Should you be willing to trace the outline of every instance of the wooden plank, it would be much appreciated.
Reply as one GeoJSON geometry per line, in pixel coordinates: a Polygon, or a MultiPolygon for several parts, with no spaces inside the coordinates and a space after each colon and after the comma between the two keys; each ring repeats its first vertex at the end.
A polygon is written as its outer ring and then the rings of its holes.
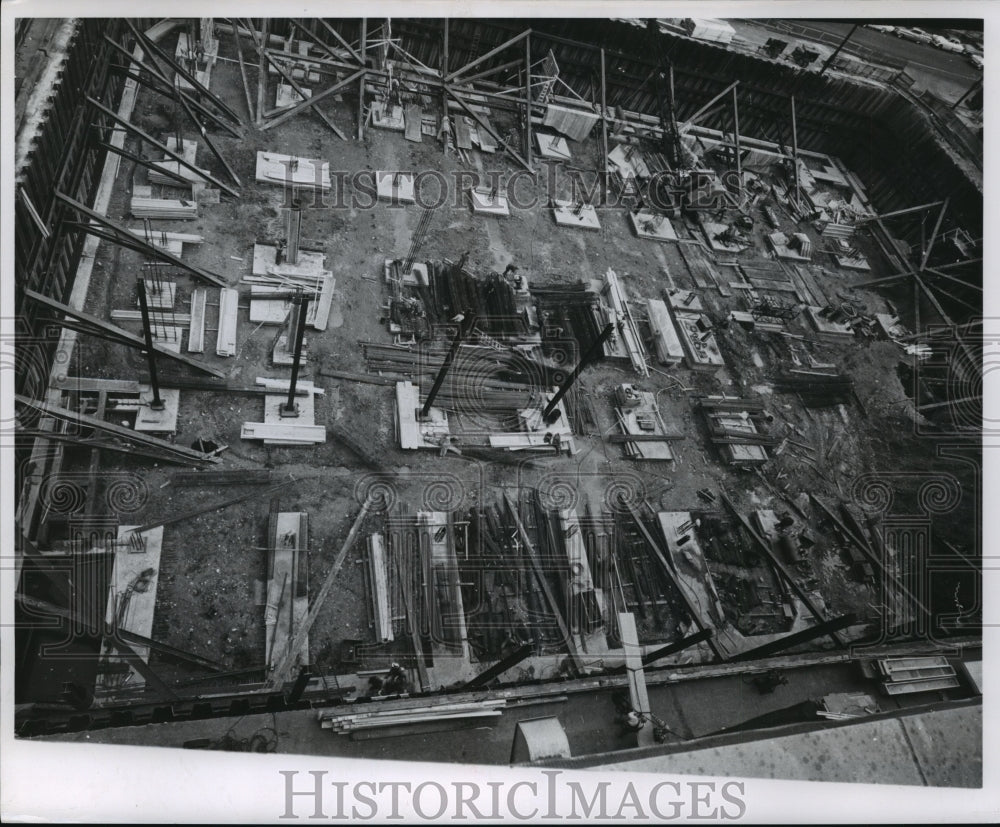
{"type": "Polygon", "coordinates": [[[394,386],[399,380],[395,378],[383,376],[364,374],[360,374],[344,371],[325,369],[319,371],[319,374],[326,377],[350,381],[377,385],[394,386]]]}
{"type": "MultiPolygon", "coordinates": [[[[179,241],[183,243],[201,244],[205,241],[202,235],[187,233],[154,230],[151,234],[152,238],[156,240],[165,239],[168,241],[179,241]]],[[[145,228],[128,228],[128,232],[150,243],[155,243],[146,232],[145,228]]]]}
{"type": "Polygon", "coordinates": [[[348,535],[340,549],[306,617],[300,625],[283,661],[274,668],[262,688],[263,692],[270,692],[282,685],[288,678],[302,643],[307,637],[335,583],[338,575],[348,555],[352,549],[358,533],[373,503],[372,497],[367,497],[348,535]]]}
{"type": "Polygon", "coordinates": [[[193,289],[191,297],[191,307],[188,352],[200,353],[204,351],[205,316],[207,292],[205,288],[200,287],[193,289]]]}
{"type": "Polygon", "coordinates": [[[303,425],[244,422],[241,431],[241,439],[248,439],[282,440],[320,443],[326,441],[326,431],[323,425],[303,425]]]}
{"type": "Polygon", "coordinates": [[[659,363],[666,365],[673,365],[682,361],[684,357],[684,351],[672,318],[664,301],[657,299],[647,299],[647,312],[650,328],[655,338],[655,349],[659,363]]]}
{"type": "Polygon", "coordinates": [[[178,199],[158,199],[137,197],[133,196],[130,202],[130,213],[137,218],[165,219],[170,220],[192,220],[198,217],[198,202],[178,199]]]}
{"type": "Polygon", "coordinates": [[[696,286],[701,289],[708,289],[716,286],[715,281],[709,279],[706,275],[702,262],[699,260],[697,248],[690,245],[677,245],[677,247],[696,286]]]}
{"type": "Polygon", "coordinates": [[[481,128],[477,130],[479,140],[480,148],[483,152],[492,153],[496,151],[498,145],[494,139],[490,131],[493,128],[487,115],[483,112],[482,117],[485,126],[489,127],[489,129],[481,128]]]}
{"type": "Polygon", "coordinates": [[[218,336],[216,353],[220,356],[232,356],[236,354],[236,338],[239,292],[231,288],[220,288],[218,336]]]}
{"type": "Polygon", "coordinates": [[[114,380],[85,377],[67,377],[61,382],[52,382],[54,387],[70,392],[102,392],[138,394],[140,390],[140,382],[130,380],[114,380]]]}
{"type": "Polygon", "coordinates": [[[820,299],[816,306],[823,307],[829,304],[830,302],[826,294],[809,268],[801,265],[794,265],[794,267],[799,274],[806,286],[816,299],[820,299]]]}
{"type": "Polygon", "coordinates": [[[384,537],[381,533],[374,533],[368,537],[368,556],[367,561],[368,581],[376,643],[390,642],[394,639],[391,612],[388,593],[388,575],[384,537]]]}
{"type": "Polygon", "coordinates": [[[422,108],[416,104],[409,104],[405,110],[405,139],[415,142],[422,142],[422,131],[421,127],[423,114],[422,108]]]}
{"type": "MultiPolygon", "coordinates": [[[[299,585],[300,575],[303,570],[301,558],[305,548],[308,527],[307,514],[303,512],[279,512],[275,522],[275,533],[271,572],[267,588],[265,615],[265,659],[269,667],[285,659],[295,628],[305,615],[307,608],[307,596],[299,585]]],[[[303,665],[309,663],[308,637],[301,639],[300,647],[295,654],[303,665]]]]}
{"type": "MultiPolygon", "coordinates": [[[[617,615],[619,634],[625,655],[625,665],[632,708],[644,720],[650,715],[651,711],[645,679],[642,657],[644,649],[639,642],[634,615],[628,611],[617,615]]],[[[639,746],[653,744],[653,727],[644,727],[637,732],[639,746]]]]}
{"type": "Polygon", "coordinates": [[[815,304],[814,299],[797,270],[791,268],[786,272],[796,290],[797,297],[800,301],[806,304],[815,304]]]}
{"type": "MultiPolygon", "coordinates": [[[[255,384],[261,386],[267,390],[287,392],[290,384],[290,380],[262,377],[256,377],[255,384]]],[[[299,379],[296,384],[296,395],[301,395],[297,392],[302,391],[302,395],[312,394],[321,396],[325,394],[325,390],[315,386],[311,381],[299,379]]]]}
{"type": "MultiPolygon", "coordinates": [[[[130,526],[119,526],[117,538],[120,544],[115,553],[105,619],[106,627],[121,628],[146,638],[151,638],[159,574],[163,534],[163,527],[158,527],[142,532],[142,543],[138,551],[126,542],[129,535],[136,536],[141,534],[130,526]]],[[[117,638],[108,636],[102,646],[102,655],[115,662],[119,644],[117,638]]],[[[110,673],[103,675],[98,673],[97,688],[114,689],[120,676],[110,673]]],[[[147,674],[136,669],[129,681],[129,686],[143,686],[147,674]]],[[[151,647],[138,645],[132,648],[143,662],[148,662],[151,647]]],[[[129,660],[133,668],[136,662],[129,660]]]]}
{"type": "MultiPolygon", "coordinates": [[[[151,322],[154,326],[168,321],[172,325],[186,325],[190,323],[192,317],[188,314],[176,313],[170,310],[160,310],[151,307],[149,313],[151,322]]],[[[116,309],[110,312],[111,319],[115,321],[142,321],[142,312],[137,310],[116,309]]]]}
{"type": "Polygon", "coordinates": [[[459,149],[472,150],[471,134],[471,130],[464,117],[457,116],[453,118],[455,129],[455,133],[456,145],[459,149]]]}
{"type": "Polygon", "coordinates": [[[322,286],[318,296],[314,295],[307,312],[307,323],[316,330],[325,331],[327,325],[336,281],[332,274],[326,273],[322,278],[322,286]]]}

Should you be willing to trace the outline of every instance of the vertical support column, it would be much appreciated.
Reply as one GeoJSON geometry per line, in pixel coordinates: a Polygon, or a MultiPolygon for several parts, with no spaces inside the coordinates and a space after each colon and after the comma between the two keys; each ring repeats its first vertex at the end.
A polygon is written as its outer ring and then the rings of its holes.
{"type": "Polygon", "coordinates": [[[300,364],[309,297],[300,292],[293,299],[293,308],[298,308],[292,312],[296,318],[292,370],[287,401],[280,409],[280,416],[285,417],[297,417],[299,413],[298,406],[295,402],[295,393],[300,364]]]}
{"type": "Polygon", "coordinates": [[[163,411],[166,405],[160,398],[155,356],[145,285],[143,278],[139,277],[137,281],[138,296],[142,318],[146,355],[153,397],[149,407],[155,411],[163,411]]]}
{"type": "Polygon", "coordinates": [[[604,203],[608,204],[609,178],[609,163],[608,156],[609,152],[608,141],[606,88],[606,72],[605,51],[602,47],[600,54],[601,60],[600,71],[601,69],[600,80],[602,144],[602,160],[604,203]]]}
{"type": "Polygon", "coordinates": [[[268,18],[261,18],[261,25],[259,49],[258,78],[258,90],[256,120],[259,127],[264,123],[263,115],[265,108],[265,101],[267,85],[267,71],[268,67],[266,55],[266,50],[268,46],[268,18]]]}
{"type": "Polygon", "coordinates": [[[735,164],[740,186],[742,190],[743,184],[742,170],[740,157],[741,153],[739,125],[739,116],[737,96],[737,89],[735,86],[732,91],[733,101],[734,135],[735,164]]]}
{"type": "Polygon", "coordinates": [[[558,418],[558,413],[553,417],[556,407],[574,383],[584,368],[599,357],[603,352],[604,343],[610,338],[615,329],[615,325],[609,322],[600,335],[581,358],[576,367],[563,383],[555,395],[542,412],[542,419],[549,425],[558,418]]]}
{"type": "MultiPolygon", "coordinates": [[[[357,136],[359,141],[364,140],[364,103],[366,84],[366,76],[364,73],[359,81],[358,131],[357,136]]],[[[362,18],[359,45],[359,53],[361,60],[363,69],[367,69],[367,18],[362,18]]]]}
{"type": "Polygon", "coordinates": [[[533,138],[531,125],[532,105],[531,72],[531,49],[530,45],[531,37],[529,32],[525,39],[525,110],[526,160],[529,167],[532,163],[532,155],[533,151],[532,142],[533,138]]]}
{"type": "Polygon", "coordinates": [[[857,29],[859,24],[854,24],[851,29],[824,64],[817,75],[821,77],[849,40],[857,29]]]}
{"type": "Polygon", "coordinates": [[[477,318],[473,310],[467,310],[458,325],[458,329],[454,338],[452,344],[438,373],[426,401],[420,412],[420,419],[426,418],[457,353],[459,347],[467,333],[475,326],[477,318]]]}
{"type": "MultiPolygon", "coordinates": [[[[446,79],[448,76],[450,59],[449,44],[449,19],[444,17],[443,32],[443,49],[441,71],[442,88],[441,93],[442,117],[442,129],[448,121],[449,116],[448,109],[448,93],[446,83],[446,79]]],[[[442,142],[442,151],[446,156],[448,149],[448,129],[441,132],[442,142]]]]}
{"type": "Polygon", "coordinates": [[[798,159],[797,126],[796,119],[795,98],[791,95],[792,138],[793,140],[793,166],[796,207],[798,207],[800,200],[800,189],[798,159]]]}
{"type": "Polygon", "coordinates": [[[293,265],[298,263],[298,255],[300,242],[301,228],[301,202],[295,198],[286,212],[286,259],[288,263],[293,265]]]}

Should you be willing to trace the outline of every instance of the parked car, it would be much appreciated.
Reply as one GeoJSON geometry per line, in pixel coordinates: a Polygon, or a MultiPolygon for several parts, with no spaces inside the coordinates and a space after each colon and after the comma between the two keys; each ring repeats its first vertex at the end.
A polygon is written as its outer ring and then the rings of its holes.
{"type": "Polygon", "coordinates": [[[868,24],[868,28],[878,31],[885,34],[893,34],[897,31],[897,27],[890,25],[868,24]]]}
{"type": "Polygon", "coordinates": [[[969,55],[969,62],[978,69],[983,70],[984,64],[983,57],[977,54],[969,55]]]}
{"type": "Polygon", "coordinates": [[[977,45],[972,43],[965,43],[963,46],[963,50],[966,55],[970,56],[974,54],[979,55],[981,58],[983,53],[981,48],[977,45]]]}
{"type": "Polygon", "coordinates": [[[942,35],[932,35],[933,44],[937,47],[943,50],[954,53],[960,53],[964,52],[964,48],[962,44],[956,40],[947,37],[942,35]]]}
{"type": "Polygon", "coordinates": [[[914,42],[928,44],[932,44],[932,36],[925,31],[919,28],[901,28],[896,29],[895,36],[914,42]]]}

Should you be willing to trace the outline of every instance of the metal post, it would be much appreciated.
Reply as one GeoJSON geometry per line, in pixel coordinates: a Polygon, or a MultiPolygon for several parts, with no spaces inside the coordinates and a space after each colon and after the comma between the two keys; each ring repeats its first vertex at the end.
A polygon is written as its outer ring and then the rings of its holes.
{"type": "Polygon", "coordinates": [[[955,109],[976,91],[982,88],[983,80],[980,78],[975,81],[972,85],[950,108],[955,109]]]}
{"type": "Polygon", "coordinates": [[[301,293],[293,300],[293,304],[298,305],[298,323],[295,335],[292,370],[289,386],[289,392],[287,402],[280,409],[281,416],[290,417],[298,417],[298,407],[294,400],[298,375],[300,364],[309,297],[301,293]]]}
{"type": "Polygon", "coordinates": [[[606,69],[605,52],[603,48],[601,50],[601,72],[600,77],[602,140],[602,165],[604,184],[604,199],[603,203],[608,204],[609,176],[607,114],[606,85],[606,69]]]}
{"type": "Polygon", "coordinates": [[[526,137],[525,146],[526,159],[529,166],[532,164],[532,155],[533,151],[532,142],[532,128],[531,124],[532,108],[531,69],[531,39],[529,34],[525,39],[525,133],[526,137]]]}
{"type": "Polygon", "coordinates": [[[256,120],[259,128],[264,122],[265,99],[267,90],[267,62],[266,51],[269,40],[268,26],[269,20],[261,17],[261,26],[258,59],[258,86],[256,120]]]}
{"type": "Polygon", "coordinates": [[[420,412],[420,418],[426,418],[457,353],[458,349],[464,338],[474,327],[477,319],[474,311],[468,310],[459,324],[458,329],[443,363],[435,379],[430,392],[420,412]]]}
{"type": "Polygon", "coordinates": [[[155,411],[164,411],[165,405],[159,394],[159,387],[157,375],[152,333],[147,301],[145,281],[139,276],[137,283],[139,301],[142,318],[149,374],[153,397],[149,407],[155,411]]]}
{"type": "Polygon", "coordinates": [[[286,214],[286,252],[285,256],[288,263],[293,265],[298,263],[298,258],[300,239],[301,217],[301,202],[295,198],[292,202],[286,214]]]}
{"type": "Polygon", "coordinates": [[[301,698],[311,678],[310,670],[308,666],[302,666],[291,690],[287,697],[287,703],[292,704],[297,703],[301,698]]]}
{"type": "MultiPolygon", "coordinates": [[[[364,73],[359,81],[358,131],[357,136],[359,141],[364,139],[364,103],[366,83],[366,76],[364,73]]],[[[359,43],[360,61],[363,69],[367,67],[367,18],[362,18],[361,22],[360,39],[359,43]]]]}
{"type": "Polygon", "coordinates": [[[741,152],[740,144],[739,123],[739,116],[737,96],[737,89],[734,87],[732,94],[733,98],[733,115],[735,151],[735,165],[741,189],[743,185],[742,169],[740,156],[741,152]]]}
{"type": "MultiPolygon", "coordinates": [[[[449,20],[445,17],[443,25],[443,51],[441,69],[441,77],[442,85],[441,89],[442,121],[442,128],[446,124],[449,117],[448,108],[448,96],[447,91],[444,85],[444,79],[447,77],[449,68],[449,20]]],[[[443,154],[447,154],[448,148],[447,133],[445,132],[441,134],[444,139],[442,142],[442,148],[443,154]]]]}
{"type": "Polygon", "coordinates": [[[823,65],[818,74],[822,76],[828,67],[836,57],[846,44],[860,24],[854,24],[849,32],[823,65]]]}
{"type": "Polygon", "coordinates": [[[609,323],[583,356],[572,372],[562,384],[555,395],[543,411],[542,420],[548,423],[556,407],[574,383],[582,371],[587,365],[596,360],[603,351],[603,345],[608,340],[615,330],[615,324],[609,323]]]}
{"type": "Polygon", "coordinates": [[[795,192],[796,208],[799,208],[800,196],[800,189],[798,161],[797,124],[796,120],[795,97],[791,96],[792,135],[793,143],[793,165],[795,192]]]}

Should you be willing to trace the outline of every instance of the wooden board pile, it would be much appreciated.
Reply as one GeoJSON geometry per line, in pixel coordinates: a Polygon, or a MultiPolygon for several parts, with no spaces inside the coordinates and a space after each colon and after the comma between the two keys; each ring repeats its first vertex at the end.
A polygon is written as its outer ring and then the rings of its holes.
{"type": "Polygon", "coordinates": [[[766,414],[761,403],[744,399],[708,397],[700,401],[699,406],[708,428],[710,441],[717,446],[728,461],[734,465],[759,465],[768,460],[767,448],[778,444],[778,440],[768,435],[767,430],[766,414]]]}
{"type": "Polygon", "coordinates": [[[684,438],[681,434],[669,430],[662,420],[652,392],[641,391],[631,384],[625,384],[616,388],[616,400],[618,404],[615,410],[625,455],[634,460],[673,460],[674,457],[669,445],[669,441],[684,438]]]}
{"type": "Polygon", "coordinates": [[[240,281],[251,285],[251,303],[250,322],[283,324],[291,305],[290,293],[300,289],[310,298],[306,316],[307,325],[319,331],[326,330],[336,282],[331,272],[325,271],[315,274],[281,272],[279,264],[279,270],[273,274],[244,276],[240,281]]]}
{"type": "Polygon", "coordinates": [[[438,703],[423,700],[400,707],[397,702],[392,708],[366,708],[362,711],[345,712],[338,708],[318,710],[317,716],[321,727],[338,734],[349,734],[367,730],[460,721],[472,719],[492,719],[499,718],[506,703],[505,699],[438,703]]]}
{"type": "Polygon", "coordinates": [[[130,203],[130,210],[132,215],[137,218],[143,218],[173,220],[192,220],[198,217],[198,202],[181,199],[161,199],[133,196],[130,203]]]}
{"type": "Polygon", "coordinates": [[[628,293],[615,271],[609,268],[605,274],[603,294],[609,306],[608,320],[616,324],[616,332],[607,343],[612,346],[616,355],[626,355],[634,370],[641,376],[645,377],[649,375],[646,357],[646,352],[635,321],[630,310],[628,293]]]}

